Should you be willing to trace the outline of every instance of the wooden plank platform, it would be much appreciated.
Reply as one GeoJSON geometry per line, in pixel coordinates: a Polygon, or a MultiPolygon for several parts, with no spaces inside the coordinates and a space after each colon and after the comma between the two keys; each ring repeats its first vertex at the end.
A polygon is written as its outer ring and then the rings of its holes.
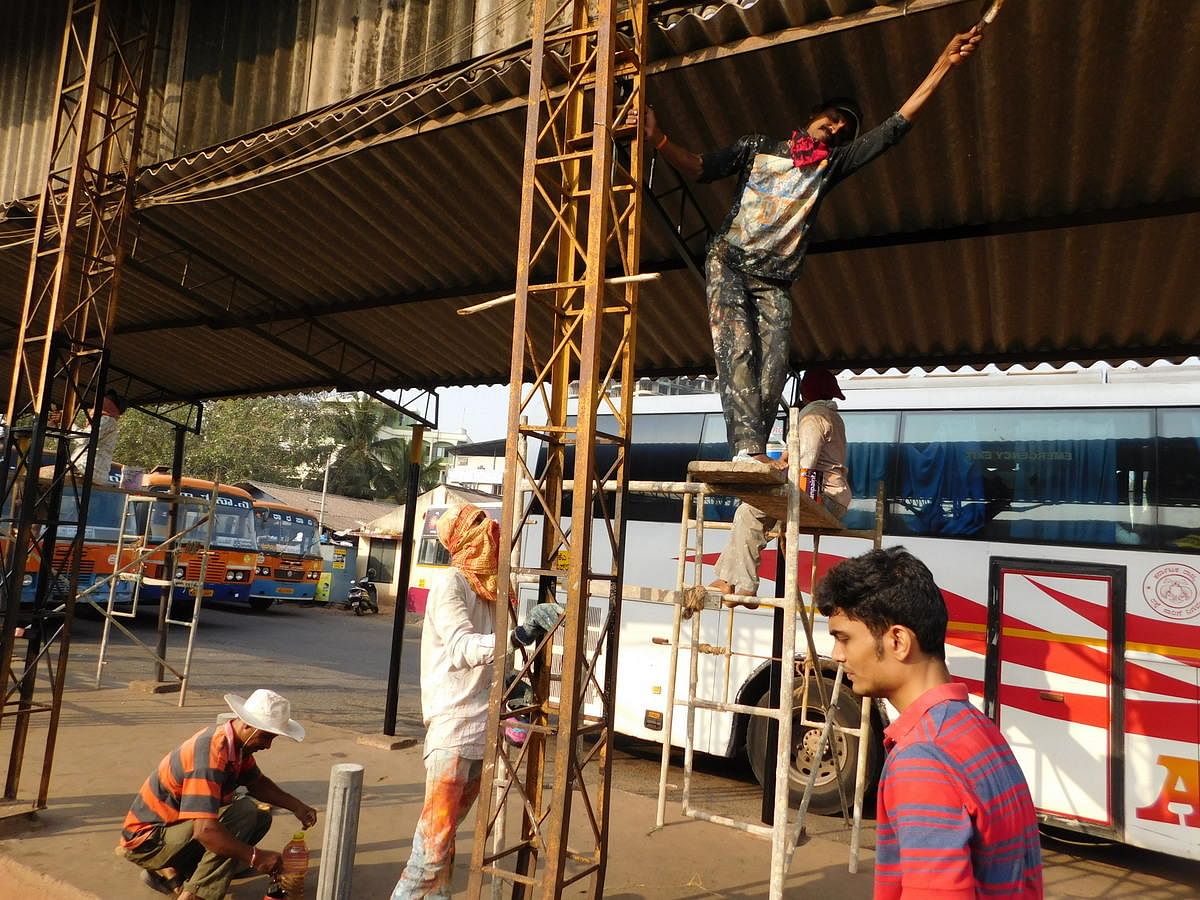
{"type": "MultiPolygon", "coordinates": [[[[755,461],[692,461],[688,468],[689,476],[695,480],[719,487],[720,493],[729,494],[761,510],[782,523],[787,517],[786,472],[755,461]]],[[[810,532],[825,534],[841,533],[845,530],[840,521],[819,504],[802,494],[800,498],[800,514],[797,526],[810,532]]]]}
{"type": "Polygon", "coordinates": [[[783,486],[786,482],[786,470],[776,469],[758,461],[690,461],[687,472],[694,480],[711,484],[730,485],[783,486]]]}

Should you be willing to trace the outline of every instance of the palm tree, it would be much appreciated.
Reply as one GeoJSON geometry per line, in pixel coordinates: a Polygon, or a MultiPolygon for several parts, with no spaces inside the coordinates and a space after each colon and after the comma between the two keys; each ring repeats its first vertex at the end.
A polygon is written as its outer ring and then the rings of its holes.
{"type": "MultiPolygon", "coordinates": [[[[408,467],[410,456],[410,442],[404,438],[399,438],[398,443],[387,451],[389,466],[396,474],[397,489],[391,498],[398,503],[404,503],[407,497],[408,487],[408,467]]],[[[441,482],[441,475],[446,459],[430,459],[421,462],[418,480],[418,491],[422,493],[435,487],[441,482]]]]}
{"type": "MultiPolygon", "coordinates": [[[[337,449],[337,455],[329,471],[329,492],[362,499],[388,499],[402,504],[407,496],[410,441],[400,436],[388,436],[387,432],[401,427],[404,419],[398,412],[366,396],[361,396],[348,403],[339,403],[331,410],[328,431],[337,449]]],[[[419,479],[419,490],[423,492],[439,484],[445,460],[438,459],[422,463],[419,479]]]]}
{"type": "Polygon", "coordinates": [[[395,496],[401,488],[404,473],[394,467],[398,452],[407,448],[407,441],[399,437],[386,435],[385,429],[400,427],[401,415],[368,396],[360,396],[349,402],[337,404],[330,412],[329,433],[338,449],[337,457],[329,471],[329,492],[362,499],[374,499],[395,496]]]}

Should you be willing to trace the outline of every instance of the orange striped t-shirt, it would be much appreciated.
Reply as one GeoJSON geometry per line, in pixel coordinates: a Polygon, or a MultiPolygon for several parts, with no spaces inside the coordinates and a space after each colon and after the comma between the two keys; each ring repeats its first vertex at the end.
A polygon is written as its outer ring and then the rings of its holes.
{"type": "Polygon", "coordinates": [[[242,756],[234,745],[232,727],[227,725],[208,727],[194,735],[166,756],[143,784],[123,823],[121,846],[128,849],[136,847],[146,840],[155,828],[185,820],[218,818],[220,807],[229,802],[237,786],[251,784],[260,774],[252,755],[242,756]]]}

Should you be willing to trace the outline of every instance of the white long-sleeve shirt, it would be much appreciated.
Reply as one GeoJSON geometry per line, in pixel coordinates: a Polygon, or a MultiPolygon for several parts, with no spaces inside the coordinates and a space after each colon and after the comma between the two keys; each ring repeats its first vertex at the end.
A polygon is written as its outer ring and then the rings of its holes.
{"type": "MultiPolygon", "coordinates": [[[[93,472],[93,484],[107,484],[118,437],[118,420],[114,416],[101,415],[93,472]]],[[[72,455],[71,464],[78,472],[83,473],[87,449],[88,438],[79,438],[72,445],[72,455]]]]}
{"type": "Polygon", "coordinates": [[[424,755],[436,749],[453,749],[466,758],[483,759],[486,742],[489,691],[491,686],[495,643],[495,604],[478,597],[458,569],[450,568],[435,581],[428,596],[421,645],[421,694],[423,717],[427,730],[424,755]]]}

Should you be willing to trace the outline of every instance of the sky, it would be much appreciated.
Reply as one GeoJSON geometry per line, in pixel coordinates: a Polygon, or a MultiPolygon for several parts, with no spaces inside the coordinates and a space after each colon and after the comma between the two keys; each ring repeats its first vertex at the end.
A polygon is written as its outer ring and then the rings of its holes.
{"type": "Polygon", "coordinates": [[[473,442],[483,441],[506,437],[509,398],[507,384],[479,387],[456,387],[439,389],[439,424],[443,430],[451,431],[460,429],[465,430],[473,442]]]}

